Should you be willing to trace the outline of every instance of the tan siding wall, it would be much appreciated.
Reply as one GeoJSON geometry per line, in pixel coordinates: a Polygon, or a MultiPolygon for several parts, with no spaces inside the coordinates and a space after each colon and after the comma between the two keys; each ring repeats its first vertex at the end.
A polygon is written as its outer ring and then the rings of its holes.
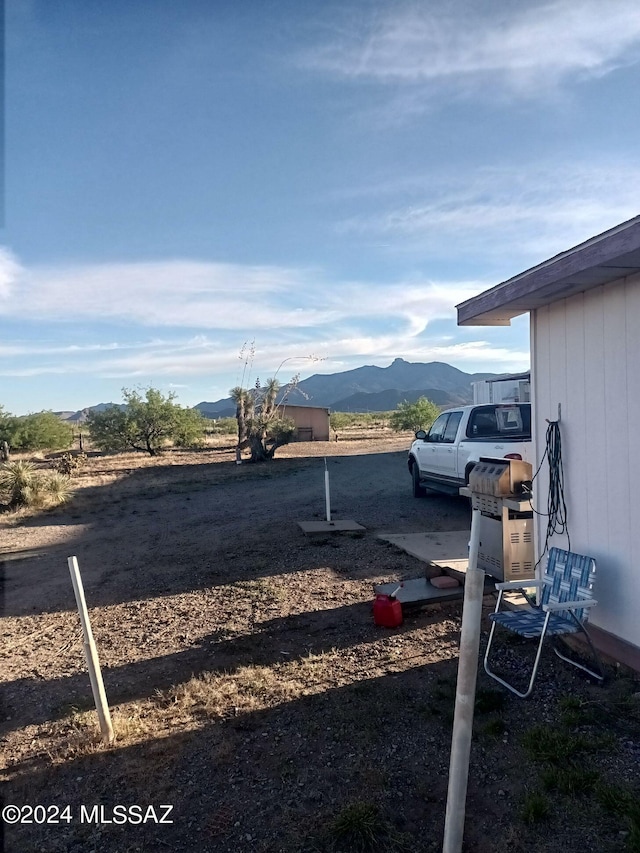
{"type": "Polygon", "coordinates": [[[297,428],[304,431],[310,429],[312,430],[313,440],[320,441],[328,441],[330,438],[330,426],[329,415],[327,409],[318,407],[292,406],[285,406],[282,413],[284,417],[292,418],[296,424],[297,428]]]}
{"type": "MultiPolygon", "coordinates": [[[[598,604],[593,613],[594,624],[640,647],[640,620],[637,615],[640,598],[640,523],[635,521],[637,512],[632,502],[640,477],[640,443],[636,437],[640,429],[640,345],[637,330],[640,325],[640,276],[626,281],[622,280],[534,311],[531,318],[532,346],[532,390],[535,416],[534,439],[538,464],[544,454],[547,420],[556,420],[561,405],[561,433],[568,521],[572,550],[593,555],[598,560],[598,604]]],[[[535,482],[534,506],[541,512],[547,513],[548,467],[546,460],[535,482]]],[[[537,516],[538,555],[544,546],[547,518],[537,516]]],[[[567,536],[554,536],[550,544],[567,547],[567,536]]]]}

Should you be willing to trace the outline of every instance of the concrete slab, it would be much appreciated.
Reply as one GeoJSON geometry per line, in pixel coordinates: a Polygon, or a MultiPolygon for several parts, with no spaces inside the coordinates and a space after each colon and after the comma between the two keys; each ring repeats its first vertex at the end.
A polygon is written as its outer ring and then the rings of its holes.
{"type": "Polygon", "coordinates": [[[468,565],[468,546],[470,535],[470,530],[459,531],[401,534],[378,533],[378,537],[390,543],[423,561],[442,569],[448,568],[462,573],[466,572],[468,565]]]}
{"type": "Polygon", "coordinates": [[[445,602],[464,598],[464,586],[446,589],[438,589],[432,585],[428,579],[424,578],[404,580],[400,589],[397,582],[375,585],[374,590],[376,594],[391,594],[395,592],[395,597],[403,605],[423,605],[433,603],[445,602]]]}
{"type": "Polygon", "coordinates": [[[352,520],[336,520],[328,522],[325,520],[323,521],[314,521],[298,522],[298,524],[305,534],[311,534],[330,533],[352,531],[365,531],[366,528],[352,520]]]}
{"type": "MultiPolygon", "coordinates": [[[[403,581],[403,588],[395,595],[402,604],[416,605],[447,601],[463,598],[465,577],[468,566],[468,546],[470,530],[436,533],[398,534],[378,534],[378,538],[391,543],[427,564],[425,577],[403,581]],[[437,572],[447,574],[459,580],[461,587],[442,590],[433,587],[429,579],[437,572]]],[[[519,591],[506,592],[503,598],[504,606],[510,609],[531,609],[526,599],[519,591]]],[[[484,586],[484,595],[494,593],[498,579],[486,574],[484,586]]],[[[376,593],[389,594],[394,592],[399,583],[394,582],[373,587],[376,593]]]]}

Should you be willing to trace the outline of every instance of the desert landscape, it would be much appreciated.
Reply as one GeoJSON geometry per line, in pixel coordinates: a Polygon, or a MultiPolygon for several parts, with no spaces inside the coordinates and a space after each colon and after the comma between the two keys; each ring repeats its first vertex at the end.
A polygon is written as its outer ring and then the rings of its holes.
{"type": "MultiPolygon", "coordinates": [[[[191,850],[268,853],[296,851],[439,851],[442,845],[461,612],[461,601],[406,612],[401,628],[376,628],[372,618],[373,584],[424,575],[426,565],[387,543],[377,534],[468,529],[470,512],[464,500],[439,496],[413,499],[405,461],[410,436],[379,429],[340,435],[340,441],[288,444],[268,465],[237,465],[229,435],[200,451],[169,450],[156,457],[133,454],[93,454],[73,478],[75,494],[66,505],[44,512],[19,511],[0,515],[4,602],[2,624],[2,774],[4,804],[70,807],[62,819],[5,826],[5,850],[129,853],[136,851],[191,850]],[[113,746],[101,743],[66,558],[78,557],[116,735],[113,746]],[[330,473],[333,516],[363,524],[364,532],[305,536],[296,522],[324,518],[324,458],[330,473]],[[149,820],[117,822],[114,807],[136,805],[149,820]],[[173,806],[162,823],[144,810],[162,806],[173,806]]],[[[464,849],[475,853],[589,851],[608,853],[640,850],[640,687],[632,674],[610,664],[606,686],[596,686],[548,655],[533,698],[519,701],[479,673],[464,849]]],[[[515,668],[521,649],[504,643],[502,665],[515,668]]]]}

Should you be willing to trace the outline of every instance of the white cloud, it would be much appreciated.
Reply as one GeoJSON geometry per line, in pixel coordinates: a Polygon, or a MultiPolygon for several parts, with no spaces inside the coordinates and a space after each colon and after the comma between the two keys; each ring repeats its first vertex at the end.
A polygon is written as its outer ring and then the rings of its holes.
{"type": "Polygon", "coordinates": [[[410,349],[409,356],[418,361],[438,361],[453,362],[457,364],[486,364],[489,371],[503,372],[528,369],[530,365],[530,353],[528,347],[521,350],[498,347],[486,341],[471,341],[444,346],[440,345],[418,347],[410,349]]]}
{"type": "Polygon", "coordinates": [[[472,174],[431,182],[417,180],[411,202],[400,201],[379,215],[351,217],[340,224],[339,230],[344,233],[384,235],[395,249],[415,245],[421,252],[471,254],[478,258],[499,254],[504,257],[516,250],[521,260],[535,256],[539,260],[568,248],[638,214],[638,200],[636,188],[640,182],[640,167],[623,163],[606,165],[574,163],[545,167],[530,163],[525,169],[514,166],[479,170],[472,174]]]}
{"type": "MultiPolygon", "coordinates": [[[[283,343],[271,336],[262,342],[245,376],[245,384],[251,384],[258,375],[263,379],[276,373],[284,383],[298,372],[308,375],[314,372],[331,373],[368,363],[386,364],[399,355],[409,360],[422,361],[447,361],[451,363],[493,365],[497,371],[524,369],[529,366],[529,353],[526,336],[520,335],[518,346],[512,350],[507,346],[497,346],[487,341],[449,343],[433,342],[423,336],[408,336],[404,334],[361,334],[350,337],[316,335],[312,341],[283,343]],[[308,356],[311,342],[315,357],[308,356]]],[[[165,353],[151,352],[116,359],[93,365],[93,370],[107,378],[153,380],[163,377],[229,376],[228,388],[240,381],[237,353],[230,343],[213,351],[186,352],[177,347],[171,347],[165,353]]]]}
{"type": "MultiPolygon", "coordinates": [[[[220,397],[241,380],[243,365],[239,346],[250,336],[256,339],[256,356],[244,377],[246,383],[278,373],[281,381],[288,381],[294,373],[333,372],[367,362],[383,364],[397,357],[444,360],[446,355],[471,363],[476,354],[485,361],[491,360],[491,347],[471,350],[429,340],[429,325],[439,320],[455,324],[455,305],[486,288],[482,281],[433,281],[416,275],[406,280],[383,282],[329,280],[324,272],[277,267],[260,267],[170,260],[166,262],[19,268],[11,299],[2,304],[0,314],[12,322],[28,313],[30,321],[46,325],[50,337],[51,325],[82,330],[80,343],[41,338],[33,343],[22,338],[0,344],[0,375],[7,377],[64,376],[118,381],[118,385],[172,383],[168,388],[202,387],[203,378],[221,377],[220,397]]],[[[494,357],[509,361],[507,349],[494,357]]]]}
{"type": "Polygon", "coordinates": [[[151,344],[132,344],[126,345],[115,343],[76,345],[43,345],[23,342],[7,345],[0,345],[0,356],[9,357],[23,355],[56,355],[61,356],[70,355],[80,355],[105,351],[112,351],[124,349],[129,349],[141,346],[147,346],[151,344]]]}
{"type": "MultiPolygon", "coordinates": [[[[376,283],[328,280],[322,272],[278,267],[256,267],[170,260],[165,262],[93,265],[24,269],[14,285],[14,296],[0,308],[0,314],[16,317],[28,312],[29,319],[52,321],[104,321],[132,323],[144,327],[177,327],[242,333],[249,328],[258,335],[269,330],[279,330],[289,335],[297,330],[316,329],[375,318],[403,323],[408,334],[415,334],[433,319],[455,316],[454,305],[482,289],[477,283],[457,283],[445,284],[423,281],[376,283]]],[[[75,348],[38,347],[43,353],[58,354],[75,348]]],[[[199,348],[202,341],[196,337],[188,346],[199,348]]],[[[97,344],[98,348],[110,347],[117,348],[117,344],[97,344]]]]}
{"type": "Polygon", "coordinates": [[[8,301],[11,297],[14,285],[16,281],[22,273],[22,268],[11,251],[5,247],[0,247],[0,311],[3,302],[8,301]]]}
{"type": "Polygon", "coordinates": [[[346,27],[333,40],[305,54],[302,61],[307,67],[354,79],[372,80],[382,83],[428,84],[451,82],[474,91],[486,87],[488,77],[499,86],[529,93],[539,92],[577,75],[599,76],[637,59],[640,42],[640,14],[635,0],[609,0],[604,7],[601,0],[559,0],[541,4],[512,4],[483,13],[482,4],[477,2],[436,4],[418,3],[389,4],[381,15],[372,14],[366,24],[346,27]]]}
{"type": "Polygon", "coordinates": [[[22,271],[13,288],[15,298],[0,307],[0,313],[15,315],[29,305],[29,318],[48,320],[53,318],[118,320],[150,326],[168,325],[207,328],[269,328],[275,325],[301,326],[331,321],[331,315],[321,307],[290,309],[284,300],[297,287],[306,287],[313,275],[308,271],[280,268],[173,260],[151,263],[99,264],[58,267],[40,267],[22,271]]]}

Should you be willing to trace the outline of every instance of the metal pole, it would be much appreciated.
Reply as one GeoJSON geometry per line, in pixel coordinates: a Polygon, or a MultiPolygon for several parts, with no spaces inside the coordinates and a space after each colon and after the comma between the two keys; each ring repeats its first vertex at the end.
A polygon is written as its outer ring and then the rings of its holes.
{"type": "Polygon", "coordinates": [[[103,741],[109,744],[113,742],[114,735],[110,713],[100,668],[98,656],[93,636],[86,604],[82,581],[76,556],[68,557],[68,564],[83,632],[83,646],[88,667],[93,696],[99,720],[103,741]]]}
{"type": "Polygon", "coordinates": [[[481,512],[473,509],[469,555],[469,561],[465,582],[459,661],[451,751],[447,804],[445,821],[443,853],[461,853],[464,833],[465,810],[476,686],[484,581],[485,572],[477,568],[481,512]]]}
{"type": "Polygon", "coordinates": [[[324,460],[325,470],[325,492],[326,514],[326,521],[330,523],[331,521],[330,493],[329,486],[329,474],[327,466],[327,461],[325,456],[324,460]]]}

